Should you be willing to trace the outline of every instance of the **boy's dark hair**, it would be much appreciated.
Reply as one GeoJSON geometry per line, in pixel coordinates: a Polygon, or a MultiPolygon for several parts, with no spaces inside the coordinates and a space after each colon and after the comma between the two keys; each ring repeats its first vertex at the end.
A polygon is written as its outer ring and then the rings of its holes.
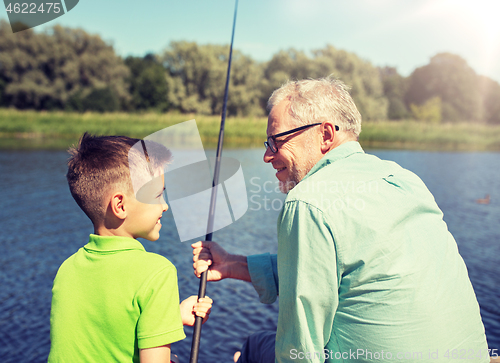
{"type": "Polygon", "coordinates": [[[121,189],[123,192],[133,194],[136,186],[144,182],[137,179],[151,178],[151,171],[164,166],[170,159],[171,155],[168,149],[159,144],[123,136],[93,136],[86,132],[81,137],[77,147],[72,147],[67,151],[71,154],[68,165],[67,179],[72,196],[80,207],[94,224],[104,219],[105,209],[104,198],[114,189],[121,189]],[[134,181],[130,176],[133,169],[134,181]]]}

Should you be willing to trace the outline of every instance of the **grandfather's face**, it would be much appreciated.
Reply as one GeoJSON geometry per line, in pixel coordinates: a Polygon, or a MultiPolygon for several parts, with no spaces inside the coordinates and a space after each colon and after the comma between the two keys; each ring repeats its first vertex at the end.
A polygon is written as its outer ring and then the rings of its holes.
{"type": "MultiPolygon", "coordinates": [[[[283,193],[288,193],[294,186],[300,182],[316,163],[319,159],[315,148],[316,137],[312,137],[305,132],[314,132],[313,130],[307,129],[284,136],[280,137],[276,140],[278,151],[273,154],[271,150],[267,149],[264,155],[264,162],[272,164],[273,168],[277,170],[276,176],[279,181],[280,189],[283,193]]],[[[267,137],[293,129],[301,125],[295,124],[287,111],[288,100],[284,100],[272,108],[268,118],[267,137]]]]}

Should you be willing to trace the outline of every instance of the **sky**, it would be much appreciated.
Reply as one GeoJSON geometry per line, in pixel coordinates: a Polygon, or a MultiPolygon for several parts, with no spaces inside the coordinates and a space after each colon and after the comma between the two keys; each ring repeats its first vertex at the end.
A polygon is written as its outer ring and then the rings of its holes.
{"type": "MultiPolygon", "coordinates": [[[[238,50],[258,61],[267,61],[280,50],[293,48],[307,52],[330,45],[353,53],[377,66],[394,66],[402,76],[409,76],[413,70],[429,63],[431,57],[442,52],[449,52],[461,56],[478,73],[500,82],[500,21],[496,20],[500,12],[500,0],[278,0],[239,0],[234,46],[238,50]]],[[[81,28],[92,34],[98,34],[113,46],[120,56],[142,56],[149,52],[160,54],[171,41],[195,41],[200,44],[230,44],[235,0],[143,0],[139,1],[123,0],[80,0],[76,7],[66,14],[44,25],[37,27],[37,31],[56,24],[74,28],[81,28]]],[[[0,11],[0,18],[8,19],[3,7],[0,11]]]]}

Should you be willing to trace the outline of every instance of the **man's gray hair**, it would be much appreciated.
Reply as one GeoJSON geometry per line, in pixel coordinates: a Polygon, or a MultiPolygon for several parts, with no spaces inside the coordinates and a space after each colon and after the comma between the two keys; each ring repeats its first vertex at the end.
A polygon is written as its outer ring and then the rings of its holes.
{"type": "Polygon", "coordinates": [[[298,81],[289,81],[281,87],[273,92],[268,101],[268,111],[285,99],[289,101],[288,108],[289,115],[300,125],[305,125],[329,120],[334,122],[341,130],[349,132],[358,139],[361,129],[361,116],[348,92],[348,87],[341,81],[332,77],[327,78],[302,80],[298,81]]]}

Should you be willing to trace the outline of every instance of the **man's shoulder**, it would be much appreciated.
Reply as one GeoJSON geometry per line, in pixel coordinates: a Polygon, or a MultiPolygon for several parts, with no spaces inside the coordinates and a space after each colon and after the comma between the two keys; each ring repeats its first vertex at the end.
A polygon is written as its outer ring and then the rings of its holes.
{"type": "Polygon", "coordinates": [[[391,161],[382,160],[373,155],[361,153],[355,153],[345,158],[331,163],[327,163],[319,169],[305,178],[290,191],[285,202],[296,202],[300,201],[314,204],[319,198],[327,196],[334,197],[341,197],[347,194],[354,194],[358,192],[366,192],[366,188],[370,187],[371,184],[376,183],[389,175],[400,173],[404,169],[397,164],[391,161]]]}
{"type": "Polygon", "coordinates": [[[382,160],[372,154],[356,153],[345,158],[329,164],[327,163],[306,177],[289,192],[285,200],[285,209],[291,208],[293,204],[305,204],[309,208],[314,208],[324,212],[346,212],[353,209],[345,208],[355,201],[362,200],[367,203],[378,203],[401,193],[408,198],[415,198],[431,202],[433,198],[425,185],[417,175],[392,161],[382,160]]]}

